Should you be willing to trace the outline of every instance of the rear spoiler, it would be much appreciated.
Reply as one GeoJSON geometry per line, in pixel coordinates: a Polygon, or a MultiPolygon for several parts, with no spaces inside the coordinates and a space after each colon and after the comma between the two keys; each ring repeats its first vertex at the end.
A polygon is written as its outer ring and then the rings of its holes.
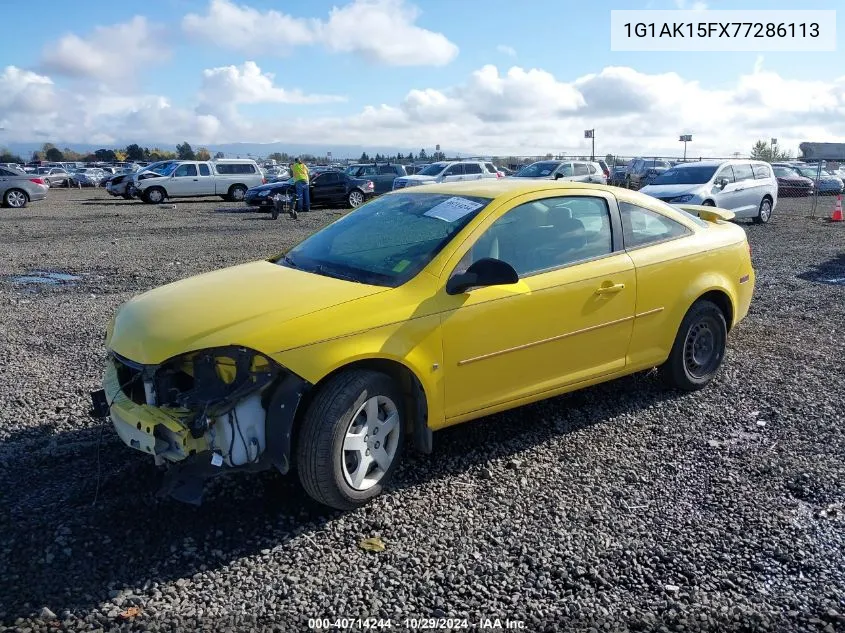
{"type": "Polygon", "coordinates": [[[729,210],[711,206],[697,205],[687,205],[681,204],[675,206],[687,212],[697,216],[703,220],[710,222],[729,221],[733,220],[737,216],[734,212],[729,210]]]}

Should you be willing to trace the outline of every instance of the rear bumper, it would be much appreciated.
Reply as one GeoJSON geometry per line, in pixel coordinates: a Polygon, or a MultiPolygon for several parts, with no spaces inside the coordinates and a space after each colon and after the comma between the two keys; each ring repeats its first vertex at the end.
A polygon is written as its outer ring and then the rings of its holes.
{"type": "Polygon", "coordinates": [[[49,188],[45,187],[38,191],[27,192],[30,201],[39,201],[43,200],[47,198],[47,193],[49,188]]]}

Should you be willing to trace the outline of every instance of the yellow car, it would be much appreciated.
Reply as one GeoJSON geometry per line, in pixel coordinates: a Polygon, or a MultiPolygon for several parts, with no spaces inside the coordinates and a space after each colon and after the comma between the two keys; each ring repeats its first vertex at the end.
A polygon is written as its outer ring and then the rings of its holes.
{"type": "Polygon", "coordinates": [[[142,294],[121,307],[106,332],[109,355],[103,390],[93,396],[126,444],[170,466],[164,489],[178,499],[199,503],[204,480],[223,472],[276,467],[283,474],[295,469],[306,491],[319,502],[338,509],[358,507],[380,493],[397,467],[405,443],[430,453],[434,430],[658,366],[670,385],[685,390],[700,389],[712,379],[724,357],[727,334],[748,312],[755,281],[745,230],[730,222],[733,213],[710,207],[677,208],[636,192],[596,184],[503,179],[434,185],[390,193],[360,207],[279,256],[192,277],[142,294]]]}

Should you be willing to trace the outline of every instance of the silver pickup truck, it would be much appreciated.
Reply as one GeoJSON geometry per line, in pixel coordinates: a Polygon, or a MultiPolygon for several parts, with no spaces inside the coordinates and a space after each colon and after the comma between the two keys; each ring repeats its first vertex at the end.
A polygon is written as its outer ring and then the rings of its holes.
{"type": "Polygon", "coordinates": [[[163,170],[157,171],[152,178],[148,172],[144,178],[134,177],[128,188],[128,194],[151,204],[157,204],[169,198],[219,196],[228,201],[242,201],[247,190],[265,183],[266,181],[256,162],[250,159],[219,159],[208,161],[177,161],[163,170]]]}

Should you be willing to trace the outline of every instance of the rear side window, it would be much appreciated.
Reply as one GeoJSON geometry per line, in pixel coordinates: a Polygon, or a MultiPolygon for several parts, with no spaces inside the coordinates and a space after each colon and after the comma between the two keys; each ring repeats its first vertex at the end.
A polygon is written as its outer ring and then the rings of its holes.
{"type": "Polygon", "coordinates": [[[379,173],[382,174],[391,175],[395,175],[396,173],[396,169],[391,165],[387,165],[379,167],[379,173]]]}
{"type": "Polygon", "coordinates": [[[750,164],[734,164],[733,167],[734,175],[737,182],[754,179],[754,174],[750,164]]]}
{"type": "Polygon", "coordinates": [[[235,175],[252,174],[256,173],[255,165],[248,163],[226,163],[222,164],[217,164],[216,169],[217,173],[223,175],[235,175]]]}
{"type": "Polygon", "coordinates": [[[771,172],[770,168],[766,165],[758,164],[753,164],[752,167],[755,179],[766,179],[771,176],[771,172]]]}
{"type": "Polygon", "coordinates": [[[588,175],[589,171],[586,164],[582,163],[574,163],[574,175],[577,176],[588,175]]]}
{"type": "Polygon", "coordinates": [[[207,164],[200,164],[199,167],[199,172],[201,176],[210,176],[210,170],[207,164]]]}
{"type": "Polygon", "coordinates": [[[623,234],[624,244],[626,249],[642,247],[683,236],[692,232],[684,225],[658,213],[640,206],[625,202],[620,202],[619,206],[623,228],[623,234]]]}
{"type": "Polygon", "coordinates": [[[466,163],[464,166],[465,170],[465,174],[482,174],[482,169],[480,165],[475,163],[466,163]]]}
{"type": "Polygon", "coordinates": [[[498,173],[498,171],[492,163],[485,163],[485,166],[488,172],[494,174],[498,173]]]}

